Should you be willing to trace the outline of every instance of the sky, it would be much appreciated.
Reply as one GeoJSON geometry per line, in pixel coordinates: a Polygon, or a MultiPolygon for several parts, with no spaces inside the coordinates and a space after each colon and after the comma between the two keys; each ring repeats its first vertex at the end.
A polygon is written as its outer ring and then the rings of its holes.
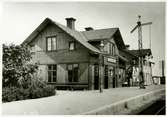
{"type": "Polygon", "coordinates": [[[48,2],[50,3],[44,2],[4,2],[2,5],[2,28],[3,26],[2,35],[2,43],[10,44],[11,43],[18,44],[22,43],[41,22],[47,17],[51,18],[51,19],[64,25],[66,25],[66,21],[65,18],[70,17],[74,17],[76,20],[75,24],[76,30],[83,31],[85,27],[92,27],[95,29],[109,28],[118,27],[120,30],[122,36],[125,43],[130,45],[130,49],[138,49],[138,34],[137,30],[131,34],[130,32],[136,25],[138,19],[138,15],[141,15],[141,19],[142,23],[150,22],[154,23],[150,26],[149,25],[142,27],[143,43],[143,48],[150,48],[150,38],[151,40],[151,46],[153,57],[153,61],[156,63],[153,67],[153,75],[161,75],[161,71],[159,63],[160,60],[165,59],[165,2],[48,2]]]}

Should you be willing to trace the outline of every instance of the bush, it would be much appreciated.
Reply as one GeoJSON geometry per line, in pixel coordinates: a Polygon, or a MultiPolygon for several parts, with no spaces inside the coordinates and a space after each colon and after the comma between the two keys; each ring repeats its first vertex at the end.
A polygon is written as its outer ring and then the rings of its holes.
{"type": "Polygon", "coordinates": [[[27,61],[28,62],[30,61],[32,57],[31,58],[31,53],[28,48],[30,48],[26,45],[16,45],[12,44],[8,45],[3,44],[3,62],[2,60],[3,66],[3,71],[2,73],[3,77],[2,81],[3,85],[3,87],[7,87],[16,86],[18,83],[19,78],[25,78],[23,79],[28,80],[31,76],[32,74],[36,72],[37,68],[38,69],[36,64],[34,65],[27,65],[27,61]]]}
{"type": "Polygon", "coordinates": [[[17,101],[19,100],[32,99],[44,97],[46,97],[50,96],[55,95],[56,91],[55,93],[55,90],[53,86],[46,86],[48,85],[44,86],[43,88],[36,87],[38,88],[29,87],[31,88],[26,89],[15,87],[4,87],[2,90],[2,101],[5,102],[17,101]]]}
{"type": "Polygon", "coordinates": [[[46,85],[43,89],[44,93],[43,91],[43,96],[46,97],[50,96],[55,95],[55,88],[51,85],[46,85]]]}
{"type": "Polygon", "coordinates": [[[53,95],[55,95],[55,89],[52,87],[54,86],[47,86],[46,82],[39,78],[37,73],[38,67],[38,65],[36,64],[29,64],[29,61],[32,59],[30,50],[29,52],[29,47],[26,45],[16,45],[12,44],[8,45],[3,44],[3,69],[2,76],[3,74],[2,81],[3,86],[2,97],[2,101],[4,102],[8,102],[20,100],[31,99],[50,96],[53,95]]]}

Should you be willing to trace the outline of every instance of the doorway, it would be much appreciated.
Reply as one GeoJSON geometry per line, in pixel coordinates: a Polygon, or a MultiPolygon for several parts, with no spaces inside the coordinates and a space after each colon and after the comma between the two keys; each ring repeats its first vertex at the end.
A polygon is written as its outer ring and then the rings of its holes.
{"type": "Polygon", "coordinates": [[[110,87],[115,88],[116,86],[116,80],[115,76],[116,78],[115,73],[115,68],[110,66],[109,68],[109,72],[112,83],[111,82],[112,86],[110,87]]]}
{"type": "Polygon", "coordinates": [[[99,66],[98,65],[94,65],[94,88],[95,90],[99,89],[99,66]]]}
{"type": "Polygon", "coordinates": [[[115,79],[116,81],[115,76],[113,76],[113,88],[114,88],[117,86],[115,85],[116,83],[115,79]]]}
{"type": "Polygon", "coordinates": [[[109,66],[105,65],[104,74],[104,88],[107,89],[108,87],[108,67],[109,66]]]}

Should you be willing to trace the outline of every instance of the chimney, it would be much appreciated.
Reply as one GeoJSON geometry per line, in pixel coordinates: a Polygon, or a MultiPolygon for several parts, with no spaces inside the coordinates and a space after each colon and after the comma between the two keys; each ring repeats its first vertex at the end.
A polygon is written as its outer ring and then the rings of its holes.
{"type": "Polygon", "coordinates": [[[76,19],[75,19],[71,17],[72,18],[66,18],[67,23],[67,27],[68,27],[73,30],[75,30],[75,23],[76,19]]]}
{"type": "Polygon", "coordinates": [[[85,30],[88,31],[95,30],[91,27],[86,27],[85,30]]]}
{"type": "Polygon", "coordinates": [[[131,45],[125,45],[126,49],[129,50],[130,46],[131,45]]]}

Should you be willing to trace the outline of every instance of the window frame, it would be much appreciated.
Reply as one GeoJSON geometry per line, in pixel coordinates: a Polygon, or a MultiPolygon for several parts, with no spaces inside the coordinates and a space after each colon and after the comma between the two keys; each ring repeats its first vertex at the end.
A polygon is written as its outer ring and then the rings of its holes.
{"type": "Polygon", "coordinates": [[[114,56],[115,54],[115,44],[111,42],[110,43],[110,54],[114,56]]]}
{"type": "Polygon", "coordinates": [[[71,69],[72,73],[72,80],[73,81],[69,82],[69,75],[68,78],[68,82],[71,83],[78,83],[79,81],[79,63],[69,63],[69,65],[68,63],[66,67],[67,69],[68,72],[70,70],[68,69],[70,64],[72,67],[72,71],[71,69]],[[76,82],[74,76],[74,73],[75,75],[74,70],[76,68],[78,69],[77,80],[76,82]],[[78,66],[76,67],[73,66],[76,65],[78,66]]]}
{"type": "Polygon", "coordinates": [[[76,42],[74,41],[69,41],[69,51],[73,51],[76,50],[76,42]],[[73,43],[74,45],[74,49],[71,50],[70,48],[70,44],[73,43]]]}
{"type": "Polygon", "coordinates": [[[115,44],[113,44],[112,47],[112,55],[115,55],[115,44]]]}
{"type": "Polygon", "coordinates": [[[58,46],[57,41],[58,43],[57,39],[57,35],[52,35],[54,36],[47,36],[46,39],[46,51],[50,52],[53,51],[57,51],[58,49],[57,44],[58,46]],[[48,41],[49,37],[51,40],[51,45],[50,43],[51,49],[52,50],[48,50],[48,41]],[[54,37],[55,39],[56,45],[56,49],[52,49],[54,48],[53,41],[54,37]]]}
{"type": "Polygon", "coordinates": [[[47,72],[48,76],[47,81],[49,83],[56,83],[57,81],[57,64],[48,64],[47,67],[47,72]],[[56,72],[56,81],[54,81],[54,80],[53,77],[54,79],[53,73],[56,72]],[[51,81],[49,81],[49,72],[51,72],[51,81]],[[49,66],[51,66],[51,69],[49,69],[49,66]],[[56,65],[56,69],[52,69],[55,67],[56,65]]]}

